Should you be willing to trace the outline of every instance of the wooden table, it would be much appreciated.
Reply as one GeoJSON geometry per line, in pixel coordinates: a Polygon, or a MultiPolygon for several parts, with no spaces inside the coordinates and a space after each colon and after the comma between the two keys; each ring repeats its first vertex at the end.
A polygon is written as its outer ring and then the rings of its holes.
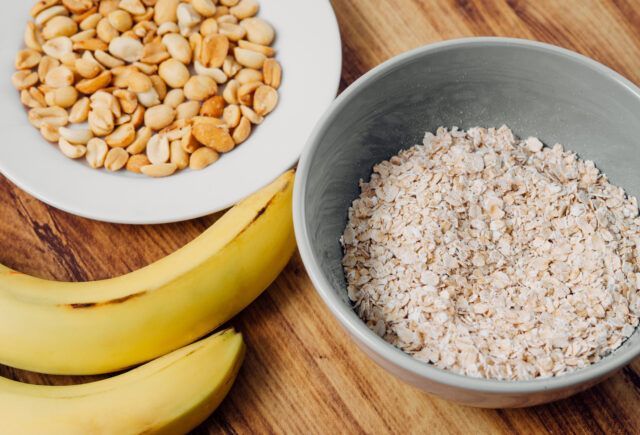
{"type": "MultiPolygon", "coordinates": [[[[394,379],[356,349],[315,293],[297,254],[270,290],[232,322],[245,334],[249,349],[246,361],[229,398],[195,433],[435,433],[524,433],[543,432],[566,433],[638,433],[640,429],[640,360],[592,390],[551,405],[519,410],[486,410],[464,407],[432,397],[394,379]]],[[[478,35],[496,35],[535,39],[570,48],[598,60],[640,84],[640,1],[550,0],[543,1],[427,0],[334,0],[334,5],[342,31],[344,50],[343,89],[375,65],[406,50],[444,39],[478,35]]],[[[216,218],[208,217],[180,224],[142,227],[113,225],[84,220],[46,206],[0,177],[0,262],[24,272],[58,280],[89,280],[109,277],[132,271],[166,255],[193,239],[216,218]]],[[[1,367],[1,375],[27,382],[61,384],[82,382],[92,379],[44,376],[1,367]]]]}

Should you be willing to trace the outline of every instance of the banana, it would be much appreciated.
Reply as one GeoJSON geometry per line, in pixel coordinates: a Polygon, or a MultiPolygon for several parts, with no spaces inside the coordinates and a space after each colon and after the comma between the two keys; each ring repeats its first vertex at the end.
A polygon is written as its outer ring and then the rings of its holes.
{"type": "Polygon", "coordinates": [[[235,206],[199,237],[171,255],[142,269],[114,279],[83,283],[62,283],[35,278],[0,266],[0,363],[22,369],[49,374],[76,375],[109,373],[148,361],[194,341],[224,323],[248,305],[264,291],[283,269],[295,250],[291,206],[294,172],[290,170],[270,185],[235,206]]]}
{"type": "Polygon", "coordinates": [[[95,434],[186,433],[206,419],[221,402],[230,389],[236,377],[244,356],[245,348],[241,335],[231,330],[227,330],[185,347],[121,375],[88,384],[65,386],[44,386],[20,383],[0,377],[0,418],[3,434],[95,434]]]}

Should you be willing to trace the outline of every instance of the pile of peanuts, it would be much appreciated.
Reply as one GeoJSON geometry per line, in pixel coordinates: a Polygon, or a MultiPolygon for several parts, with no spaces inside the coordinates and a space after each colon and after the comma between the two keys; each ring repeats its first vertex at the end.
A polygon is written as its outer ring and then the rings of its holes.
{"type": "Polygon", "coordinates": [[[91,167],[117,171],[123,169],[153,177],[164,177],[188,167],[197,170],[207,167],[248,138],[254,125],[260,124],[277,105],[282,72],[272,47],[276,32],[270,24],[256,16],[260,7],[256,0],[41,0],[31,10],[33,21],[28,23],[24,39],[27,48],[18,53],[15,60],[16,73],[12,77],[13,84],[21,93],[21,102],[29,108],[28,119],[47,141],[56,143],[63,154],[72,159],[85,158],[91,167]]]}

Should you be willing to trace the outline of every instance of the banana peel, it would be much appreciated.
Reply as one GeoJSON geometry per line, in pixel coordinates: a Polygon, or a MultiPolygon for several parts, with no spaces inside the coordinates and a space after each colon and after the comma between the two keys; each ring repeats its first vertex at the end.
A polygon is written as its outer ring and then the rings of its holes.
{"type": "Polygon", "coordinates": [[[140,270],[113,279],[82,283],[66,283],[43,280],[0,266],[0,363],[26,370],[57,375],[84,375],[114,372],[151,360],[188,344],[217,328],[251,303],[273,282],[288,262],[295,249],[291,207],[294,172],[290,171],[265,188],[235,206],[199,237],[169,256],[140,270]]]}
{"type": "Polygon", "coordinates": [[[3,433],[32,435],[51,434],[169,434],[186,433],[206,419],[227,395],[237,375],[245,353],[245,346],[241,335],[231,330],[227,330],[178,350],[128,372],[108,379],[86,384],[67,386],[45,386],[20,383],[0,377],[0,419],[3,433]]]}

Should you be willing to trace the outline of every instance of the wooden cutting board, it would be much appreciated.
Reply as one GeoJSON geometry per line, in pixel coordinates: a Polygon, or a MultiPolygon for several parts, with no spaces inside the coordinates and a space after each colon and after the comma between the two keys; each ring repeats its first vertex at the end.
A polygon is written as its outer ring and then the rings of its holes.
{"type": "MultiPolygon", "coordinates": [[[[602,384],[580,395],[549,405],[517,410],[483,410],[460,406],[429,396],[393,378],[357,350],[315,293],[297,254],[270,290],[232,322],[244,333],[248,346],[247,360],[228,399],[195,433],[529,433],[540,432],[567,433],[638,433],[640,429],[640,360],[602,384]]],[[[495,35],[533,39],[560,45],[594,58],[640,85],[640,0],[597,1],[593,0],[337,0],[333,2],[342,31],[344,60],[342,89],[377,64],[406,50],[448,38],[495,35]]],[[[209,217],[178,224],[141,227],[103,224],[79,218],[46,206],[0,177],[0,262],[21,271],[43,277],[62,280],[92,280],[124,274],[163,257],[198,236],[216,217],[209,217]]],[[[61,385],[88,381],[93,378],[43,376],[1,366],[0,375],[27,382],[61,385]]]]}

